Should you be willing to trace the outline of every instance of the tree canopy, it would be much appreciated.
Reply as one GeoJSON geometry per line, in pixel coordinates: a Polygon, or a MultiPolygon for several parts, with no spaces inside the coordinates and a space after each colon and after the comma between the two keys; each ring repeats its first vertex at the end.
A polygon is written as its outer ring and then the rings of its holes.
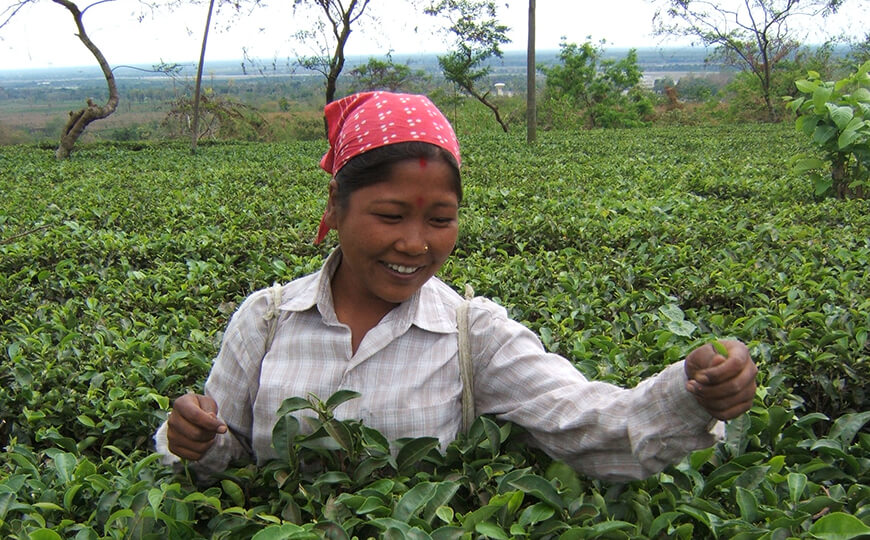
{"type": "Polygon", "coordinates": [[[568,107],[582,115],[588,127],[624,127],[642,125],[645,116],[652,111],[652,104],[648,97],[638,86],[643,75],[638,65],[636,49],[631,49],[623,59],[602,59],[603,49],[589,42],[579,45],[562,41],[560,47],[559,64],[542,70],[546,77],[546,91],[551,99],[565,101],[568,107]]]}
{"type": "Polygon", "coordinates": [[[759,81],[759,91],[770,121],[777,120],[777,108],[771,90],[772,73],[777,64],[787,58],[798,49],[802,37],[791,23],[798,18],[823,17],[837,11],[845,0],[747,0],[743,2],[726,3],[706,0],[652,0],[657,6],[654,23],[656,33],[660,35],[683,36],[694,38],[704,45],[714,47],[716,56],[727,63],[748,70],[759,81]]]}
{"type": "Polygon", "coordinates": [[[438,57],[439,64],[446,79],[454,83],[490,109],[501,127],[506,133],[509,128],[507,123],[502,117],[497,106],[490,98],[490,90],[481,90],[481,83],[485,81],[492,69],[485,63],[493,57],[502,58],[500,46],[510,42],[507,36],[508,27],[498,22],[495,2],[491,0],[440,0],[432,3],[425,11],[429,15],[444,15],[451,21],[447,31],[455,38],[452,48],[447,54],[438,57]]]}

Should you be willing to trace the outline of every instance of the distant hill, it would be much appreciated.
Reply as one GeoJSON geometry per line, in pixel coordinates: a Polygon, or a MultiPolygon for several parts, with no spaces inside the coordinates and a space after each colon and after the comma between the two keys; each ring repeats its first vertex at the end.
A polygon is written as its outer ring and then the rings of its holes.
{"type": "MultiPolygon", "coordinates": [[[[0,85],[6,89],[38,86],[73,87],[90,86],[101,83],[103,76],[97,65],[77,67],[39,68],[15,70],[0,70],[0,85]]],[[[673,48],[649,48],[636,48],[641,69],[644,73],[663,72],[686,72],[721,71],[721,65],[706,64],[707,50],[700,48],[689,47],[673,48]]],[[[319,75],[293,64],[293,59],[262,59],[254,62],[237,60],[208,61],[205,65],[206,78],[225,79],[265,77],[312,76],[319,75]]],[[[166,75],[150,72],[154,66],[148,65],[136,65],[132,66],[116,65],[114,70],[117,81],[169,81],[166,75]]],[[[503,58],[492,61],[493,76],[525,73],[526,51],[506,51],[503,58]]],[[[439,73],[437,54],[408,55],[404,54],[392,54],[393,61],[432,74],[439,73]]],[[[557,61],[558,50],[536,51],[536,61],[538,65],[551,65],[557,61]]],[[[371,56],[349,56],[345,68],[346,72],[367,61],[371,56]]],[[[621,58],[627,54],[628,48],[611,48],[604,51],[604,58],[621,58]]],[[[181,64],[180,77],[192,77],[195,73],[195,62],[181,64]]]]}

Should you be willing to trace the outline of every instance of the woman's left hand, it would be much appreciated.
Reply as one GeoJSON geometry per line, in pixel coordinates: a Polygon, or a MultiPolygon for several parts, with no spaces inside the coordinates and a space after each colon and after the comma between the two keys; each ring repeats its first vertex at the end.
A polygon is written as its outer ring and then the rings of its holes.
{"type": "Polygon", "coordinates": [[[688,380],[686,387],[688,391],[694,395],[700,405],[714,417],[720,420],[732,419],[747,411],[751,407],[755,395],[757,367],[751,358],[748,349],[742,342],[733,340],[723,340],[719,342],[729,351],[727,357],[717,353],[711,345],[707,344],[691,352],[685,359],[685,369],[688,380]]]}

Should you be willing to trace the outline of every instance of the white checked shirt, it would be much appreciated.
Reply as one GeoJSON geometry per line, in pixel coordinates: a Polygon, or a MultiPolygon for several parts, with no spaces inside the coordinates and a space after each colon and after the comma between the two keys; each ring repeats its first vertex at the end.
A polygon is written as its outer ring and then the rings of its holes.
{"type": "MultiPolygon", "coordinates": [[[[263,354],[269,322],[263,318],[269,303],[268,289],[251,294],[232,317],[224,336],[222,346],[204,389],[218,403],[218,415],[230,428],[193,467],[205,474],[225,469],[231,459],[245,457],[249,445],[258,464],[276,456],[270,440],[278,409],[285,397],[316,395],[324,400],[339,389],[355,390],[363,395],[340,405],[335,412],[338,419],[359,418],[391,440],[406,437],[435,436],[445,448],[456,436],[460,427],[462,386],[459,371],[455,308],[463,299],[439,279],[431,278],[413,297],[396,307],[365,335],[355,354],[351,351],[351,329],[336,319],[329,282],[340,260],[340,249],[332,253],[321,270],[285,285],[274,340],[269,351],[263,354]]],[[[538,447],[587,475],[618,481],[646,477],[681,459],[691,451],[712,445],[723,431],[685,389],[686,378],[682,361],[674,364],[631,390],[585,379],[565,358],[546,352],[534,332],[507,317],[505,309],[488,300],[477,297],[469,307],[469,339],[473,349],[475,412],[489,414],[525,427],[538,447]]],[[[165,423],[157,434],[158,452],[173,460],[166,447],[165,423]]]]}

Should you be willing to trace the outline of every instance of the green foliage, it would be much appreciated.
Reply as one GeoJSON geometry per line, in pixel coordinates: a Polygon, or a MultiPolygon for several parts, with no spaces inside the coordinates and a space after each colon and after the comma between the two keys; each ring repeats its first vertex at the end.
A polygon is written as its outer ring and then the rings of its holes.
{"type": "Polygon", "coordinates": [[[462,129],[464,197],[458,246],[440,275],[458,287],[468,282],[539,334],[548,350],[565,355],[588,377],[630,386],[703,343],[735,336],[747,343],[760,367],[760,388],[752,411],[730,424],[727,439],[646,480],[616,486],[589,479],[527,447],[520,428],[481,417],[469,434],[437,453],[428,439],[400,440],[391,453],[384,438],[358,421],[336,421],[330,411],[349,394],[291,399],[272,437],[281,457],[261,467],[238,463],[206,488],[156,462],[150,438],[175,396],[203,384],[230,314],[251,291],[315,271],[332,244],[311,245],[325,200],[327,178],[316,164],[324,149],[322,141],[286,144],[208,143],[193,157],[185,144],[134,142],[82,146],[71,161],[55,162],[52,145],[4,147],[0,153],[0,499],[0,536],[7,538],[289,538],[356,537],[775,538],[858,538],[870,524],[870,446],[866,393],[870,322],[870,217],[864,200],[815,200],[782,158],[809,149],[798,133],[779,125],[543,132],[533,149],[522,138],[462,129]]]}
{"type": "MultiPolygon", "coordinates": [[[[208,139],[263,140],[269,129],[268,123],[256,110],[230,98],[216,94],[210,89],[206,89],[200,97],[200,118],[198,139],[210,140],[208,139]]],[[[189,137],[192,126],[194,100],[185,95],[174,102],[162,125],[169,130],[170,137],[180,138],[189,137]]]]}
{"type": "Polygon", "coordinates": [[[820,77],[834,77],[840,70],[834,57],[833,43],[828,43],[820,46],[810,47],[797,47],[787,55],[777,61],[765,76],[768,86],[766,90],[762,85],[762,78],[750,71],[742,71],[736,74],[726,86],[722,94],[725,99],[728,119],[733,122],[755,122],[769,120],[772,114],[775,119],[785,118],[788,107],[782,98],[794,93],[794,81],[802,77],[809,71],[820,73],[820,77]],[[765,95],[770,99],[769,104],[765,99],[765,95]]]}
{"type": "Polygon", "coordinates": [[[119,128],[109,131],[108,138],[115,141],[143,141],[151,139],[151,131],[147,126],[135,125],[119,128]]]}
{"type": "Polygon", "coordinates": [[[765,100],[764,93],[761,83],[757,76],[747,71],[740,71],[723,89],[725,100],[725,114],[728,120],[739,123],[754,123],[769,120],[772,114],[774,118],[781,118],[785,108],[780,101],[771,101],[770,109],[765,100]]]}
{"type": "Polygon", "coordinates": [[[712,2],[691,2],[683,0],[661,0],[656,2],[660,6],[654,18],[656,33],[661,35],[686,36],[696,39],[706,46],[714,48],[714,57],[739,68],[750,77],[754,84],[739,87],[742,91],[751,88],[757,89],[756,97],[763,105],[767,120],[773,122],[779,119],[775,89],[775,74],[780,63],[791,57],[801,47],[792,22],[800,18],[814,18],[818,20],[837,10],[843,0],[808,0],[800,2],[789,0],[757,0],[737,4],[733,6],[712,2]]]}
{"type": "Polygon", "coordinates": [[[684,76],[677,82],[676,87],[678,95],[682,100],[701,103],[706,102],[718,96],[719,93],[724,85],[721,81],[722,77],[684,76]]]}
{"type": "Polygon", "coordinates": [[[851,44],[849,52],[844,60],[844,66],[847,71],[851,71],[855,69],[859,66],[870,60],[870,32],[864,34],[862,41],[856,41],[851,44]]]}
{"type": "Polygon", "coordinates": [[[560,64],[549,68],[540,68],[546,76],[547,101],[543,105],[542,117],[561,118],[579,115],[585,127],[635,127],[643,125],[652,112],[652,99],[639,85],[642,75],[637,63],[636,50],[632,49],[620,60],[602,59],[602,50],[588,42],[580,46],[562,41],[560,45],[560,64]],[[566,114],[571,108],[575,111],[572,115],[566,114]]]}
{"type": "Polygon", "coordinates": [[[350,85],[350,91],[355,92],[371,90],[385,90],[397,92],[419,93],[430,77],[422,70],[413,70],[407,65],[393,63],[392,58],[389,54],[385,62],[372,57],[364,64],[356,67],[349,73],[354,80],[350,85]]]}
{"type": "Polygon", "coordinates": [[[807,79],[796,80],[795,85],[801,96],[789,100],[788,105],[798,116],[796,123],[797,130],[807,136],[823,155],[822,159],[799,155],[795,164],[798,171],[809,172],[815,186],[816,195],[833,194],[841,198],[850,196],[865,198],[870,194],[870,74],[870,61],[866,61],[855,73],[837,81],[823,81],[817,72],[809,72],[807,79]],[[822,169],[829,171],[829,176],[822,176],[822,169]]]}
{"type": "Polygon", "coordinates": [[[506,133],[509,129],[509,125],[500,115],[498,104],[489,95],[487,79],[492,67],[487,63],[491,58],[502,58],[501,45],[510,41],[507,35],[508,28],[498,22],[495,2],[491,0],[438,0],[426,8],[425,12],[430,15],[445,15],[451,20],[447,31],[455,37],[453,49],[438,57],[439,65],[446,80],[455,84],[491,110],[499,124],[506,133]]]}

